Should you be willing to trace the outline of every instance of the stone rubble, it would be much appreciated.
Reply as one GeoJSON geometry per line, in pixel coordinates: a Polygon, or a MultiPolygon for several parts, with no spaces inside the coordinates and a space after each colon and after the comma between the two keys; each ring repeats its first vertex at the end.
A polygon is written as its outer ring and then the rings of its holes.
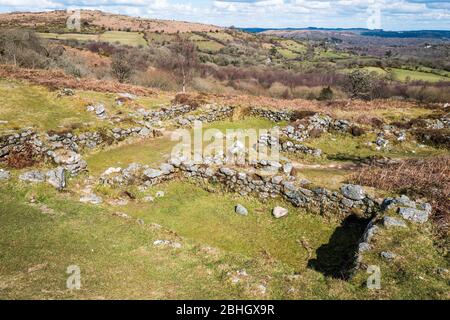
{"type": "Polygon", "coordinates": [[[248,214],[248,210],[243,206],[239,204],[237,206],[236,204],[235,211],[236,213],[243,216],[247,216],[248,214]]]}
{"type": "Polygon", "coordinates": [[[10,178],[10,172],[2,169],[0,169],[0,180],[9,180],[10,178]]]}

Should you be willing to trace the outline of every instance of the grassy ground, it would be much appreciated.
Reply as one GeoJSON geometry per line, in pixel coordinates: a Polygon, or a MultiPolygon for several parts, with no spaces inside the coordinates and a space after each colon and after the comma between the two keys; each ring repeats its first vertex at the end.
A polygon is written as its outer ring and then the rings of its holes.
{"type": "Polygon", "coordinates": [[[46,39],[68,40],[89,41],[98,41],[98,35],[96,34],[91,34],[71,33],[64,33],[60,34],[56,33],[38,33],[39,36],[46,39]]]}
{"type": "Polygon", "coordinates": [[[400,158],[426,156],[436,155],[444,153],[446,151],[428,146],[419,146],[416,144],[409,142],[391,144],[386,150],[376,150],[374,142],[377,137],[373,134],[367,134],[360,137],[353,137],[349,135],[333,134],[327,134],[322,135],[320,138],[310,140],[306,144],[312,147],[321,149],[326,156],[328,160],[337,161],[357,161],[361,158],[364,158],[372,156],[381,156],[395,158],[400,158]],[[368,145],[368,143],[372,143],[372,145],[368,145]]]}
{"type": "Polygon", "coordinates": [[[99,37],[99,41],[115,43],[119,43],[124,45],[135,46],[147,46],[147,42],[144,38],[142,33],[133,32],[113,31],[108,31],[103,33],[99,37]]]}
{"type": "Polygon", "coordinates": [[[137,32],[110,31],[105,32],[100,34],[92,34],[70,33],[56,34],[58,33],[39,33],[40,36],[44,38],[51,39],[65,40],[72,39],[80,41],[98,41],[114,43],[119,43],[123,45],[136,46],[147,46],[147,43],[142,34],[137,32]]]}
{"type": "Polygon", "coordinates": [[[137,142],[123,143],[118,146],[111,146],[106,149],[89,154],[86,157],[90,173],[97,175],[101,173],[109,167],[127,166],[132,163],[137,163],[158,166],[169,158],[172,148],[177,142],[170,140],[170,137],[162,137],[154,139],[142,140],[137,142]]]}
{"type": "Polygon", "coordinates": [[[6,81],[0,80],[0,95],[2,98],[0,102],[0,120],[8,121],[9,123],[1,125],[1,129],[21,128],[25,125],[45,130],[56,129],[60,126],[65,126],[74,123],[82,123],[87,122],[92,123],[97,121],[94,115],[85,111],[84,103],[80,100],[72,97],[63,97],[58,100],[56,92],[52,92],[42,87],[23,84],[18,82],[6,81]]]}
{"type": "Polygon", "coordinates": [[[395,79],[396,79],[403,82],[408,80],[408,79],[412,81],[417,80],[425,81],[430,82],[446,81],[450,81],[449,77],[442,76],[431,73],[401,69],[392,68],[388,70],[394,75],[395,79]]]}
{"type": "Polygon", "coordinates": [[[160,95],[154,98],[144,97],[136,99],[132,106],[126,105],[120,108],[114,103],[118,95],[110,93],[102,93],[90,91],[76,91],[76,95],[57,98],[58,92],[50,91],[46,88],[39,86],[30,85],[25,83],[2,80],[0,78],[0,96],[2,96],[0,103],[0,120],[9,122],[5,124],[1,124],[0,130],[6,129],[21,128],[25,125],[41,130],[55,130],[62,127],[67,127],[76,123],[80,124],[87,123],[93,126],[101,125],[102,122],[91,113],[86,111],[86,106],[91,103],[93,104],[102,103],[110,115],[121,111],[127,113],[131,110],[137,109],[139,105],[146,109],[153,109],[158,108],[169,103],[171,98],[167,95],[160,95]]]}
{"type": "Polygon", "coordinates": [[[70,191],[61,194],[46,186],[32,186],[4,184],[0,187],[0,230],[3,235],[0,241],[0,297],[4,299],[19,298],[42,299],[56,298],[69,299],[197,299],[243,299],[260,298],[308,299],[359,298],[365,299],[384,298],[449,298],[445,280],[432,271],[437,267],[447,267],[447,263],[433,246],[432,237],[427,230],[414,229],[412,233],[390,233],[375,245],[374,252],[365,256],[365,261],[381,266],[382,273],[382,290],[370,291],[364,286],[368,275],[363,271],[358,272],[353,280],[347,281],[323,274],[327,268],[335,268],[360,236],[339,223],[295,209],[275,199],[263,204],[251,198],[243,198],[228,194],[209,193],[188,183],[172,182],[147,191],[151,195],[157,190],[164,190],[166,195],[148,204],[133,202],[124,207],[114,207],[109,205],[93,206],[78,203],[70,191]],[[66,270],[69,265],[78,265],[81,270],[81,291],[66,290],[66,270]],[[290,214],[287,219],[275,220],[270,215],[271,207],[280,204],[290,209],[290,214]],[[378,256],[380,250],[392,250],[400,257],[393,263],[384,263],[378,256]],[[158,239],[181,243],[181,249],[158,247],[152,244],[158,239]],[[244,217],[234,214],[234,206],[239,202],[249,208],[249,216],[244,217]],[[124,212],[133,218],[125,219],[114,216],[114,212],[124,212]],[[134,218],[144,219],[145,225],[139,225],[134,218]],[[31,205],[28,200],[32,195],[37,201],[31,205]],[[313,260],[320,269],[310,268],[313,260]],[[235,284],[231,283],[233,278],[240,280],[235,284]],[[244,270],[246,275],[236,275],[244,270]]]}
{"type": "Polygon", "coordinates": [[[200,51],[211,52],[217,52],[224,47],[223,45],[215,41],[211,40],[206,40],[204,41],[196,41],[195,44],[198,48],[200,51]]]}

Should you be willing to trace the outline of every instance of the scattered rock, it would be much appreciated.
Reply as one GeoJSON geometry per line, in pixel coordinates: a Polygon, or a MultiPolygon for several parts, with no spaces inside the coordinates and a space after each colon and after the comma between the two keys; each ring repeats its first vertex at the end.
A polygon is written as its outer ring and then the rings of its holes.
{"type": "Polygon", "coordinates": [[[240,215],[247,216],[248,214],[248,210],[243,206],[239,204],[235,206],[235,212],[240,215]]]}
{"type": "Polygon", "coordinates": [[[2,169],[0,169],[0,180],[9,180],[10,178],[10,172],[2,169]]]}
{"type": "Polygon", "coordinates": [[[102,203],[102,198],[94,194],[88,194],[90,195],[86,195],[80,198],[80,202],[87,203],[89,203],[97,205],[102,203]]]}
{"type": "Polygon", "coordinates": [[[121,212],[116,212],[114,213],[113,214],[113,215],[121,218],[127,219],[131,219],[131,217],[125,213],[121,212]]]}
{"type": "Polygon", "coordinates": [[[122,169],[123,168],[118,167],[114,168],[116,167],[111,167],[106,170],[103,172],[105,173],[101,174],[105,176],[110,175],[114,173],[120,173],[122,169]]]}
{"type": "Polygon", "coordinates": [[[358,248],[358,252],[361,253],[365,252],[370,250],[371,248],[370,244],[366,242],[363,242],[359,244],[358,248]]]}
{"type": "Polygon", "coordinates": [[[143,199],[143,201],[148,203],[149,202],[153,202],[154,200],[155,199],[151,196],[145,196],[143,199]]]}
{"type": "Polygon", "coordinates": [[[429,218],[430,212],[428,211],[411,208],[399,208],[398,212],[404,219],[417,223],[421,224],[427,222],[429,218]]]}
{"type": "Polygon", "coordinates": [[[158,198],[161,198],[165,196],[165,195],[164,191],[160,191],[156,192],[155,196],[158,198]]]}
{"type": "Polygon", "coordinates": [[[416,208],[416,203],[409,198],[409,197],[405,195],[402,195],[394,200],[396,204],[403,207],[416,208]]]}
{"type": "Polygon", "coordinates": [[[273,216],[277,219],[284,217],[288,215],[288,209],[281,207],[275,207],[272,212],[273,216]]]}
{"type": "Polygon", "coordinates": [[[405,222],[404,221],[397,218],[385,216],[383,220],[383,224],[386,228],[397,227],[403,228],[407,228],[407,226],[405,222]]]}
{"type": "Polygon", "coordinates": [[[397,255],[393,253],[388,251],[383,251],[385,252],[381,252],[380,255],[383,258],[389,261],[393,260],[396,256],[397,255]]]}
{"type": "Polygon", "coordinates": [[[53,186],[58,190],[63,190],[66,186],[65,169],[62,167],[58,167],[58,168],[48,171],[46,175],[47,177],[47,182],[53,186]]]}
{"type": "Polygon", "coordinates": [[[436,273],[439,275],[443,276],[447,276],[449,274],[449,270],[445,268],[439,267],[436,269],[436,273]]]}
{"type": "Polygon", "coordinates": [[[173,248],[178,249],[182,247],[182,244],[178,242],[174,242],[167,240],[155,240],[153,243],[154,246],[166,247],[168,246],[173,248]]]}
{"type": "Polygon", "coordinates": [[[48,265],[48,263],[41,263],[43,264],[39,264],[28,268],[28,273],[30,273],[34,272],[39,271],[46,268],[48,265]]]}
{"type": "Polygon", "coordinates": [[[28,182],[32,182],[37,183],[44,182],[46,178],[45,174],[39,171],[29,171],[20,175],[19,178],[20,180],[28,182]]]}
{"type": "Polygon", "coordinates": [[[366,196],[365,192],[361,186],[357,185],[346,184],[348,185],[342,185],[341,190],[342,194],[347,198],[356,201],[363,200],[366,196]]]}

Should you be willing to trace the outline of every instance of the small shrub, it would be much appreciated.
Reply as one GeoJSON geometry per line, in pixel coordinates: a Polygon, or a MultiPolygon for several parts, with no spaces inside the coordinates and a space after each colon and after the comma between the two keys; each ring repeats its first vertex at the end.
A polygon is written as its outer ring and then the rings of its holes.
{"type": "Polygon", "coordinates": [[[24,148],[22,150],[18,151],[14,151],[9,154],[6,159],[6,162],[7,166],[13,168],[18,169],[22,169],[24,168],[33,166],[36,162],[34,149],[31,144],[25,144],[24,148]]]}
{"type": "Polygon", "coordinates": [[[450,203],[448,200],[450,196],[450,156],[445,156],[433,157],[422,159],[409,159],[402,162],[381,167],[366,167],[361,169],[350,178],[350,182],[382,189],[388,191],[399,193],[405,193],[417,197],[425,197],[433,205],[433,218],[439,231],[445,236],[448,235],[450,220],[450,203]]]}
{"type": "Polygon", "coordinates": [[[334,96],[334,93],[332,89],[331,89],[330,86],[323,88],[320,93],[318,99],[320,101],[325,101],[332,100],[334,96]]]}
{"type": "Polygon", "coordinates": [[[352,126],[350,130],[351,134],[356,137],[363,136],[361,135],[365,134],[365,130],[363,128],[356,126],[352,126]]]}
{"type": "Polygon", "coordinates": [[[182,105],[188,105],[192,107],[197,108],[202,105],[206,103],[206,96],[203,94],[198,94],[194,96],[194,95],[183,93],[178,93],[172,101],[172,103],[182,105]]]}
{"type": "Polygon", "coordinates": [[[308,110],[296,110],[292,113],[291,120],[291,121],[295,122],[295,121],[303,119],[307,117],[308,117],[312,116],[316,114],[316,112],[308,110]]]}
{"type": "Polygon", "coordinates": [[[447,149],[450,149],[450,129],[418,129],[414,131],[414,135],[415,135],[417,139],[425,143],[433,145],[439,147],[443,147],[447,149]]]}

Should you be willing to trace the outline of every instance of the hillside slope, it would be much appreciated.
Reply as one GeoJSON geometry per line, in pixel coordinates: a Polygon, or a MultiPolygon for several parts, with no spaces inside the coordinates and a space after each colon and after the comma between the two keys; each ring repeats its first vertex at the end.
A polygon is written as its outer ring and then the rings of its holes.
{"type": "MultiPolygon", "coordinates": [[[[101,30],[126,31],[143,31],[172,33],[201,32],[221,30],[223,28],[215,26],[204,24],[179,21],[175,21],[154,19],[148,19],[108,13],[97,10],[81,10],[81,19],[83,32],[95,32],[101,30]]],[[[60,31],[65,28],[66,22],[69,15],[66,11],[61,10],[46,12],[17,12],[0,14],[0,27],[16,27],[18,26],[34,28],[39,31],[60,31]]]]}

